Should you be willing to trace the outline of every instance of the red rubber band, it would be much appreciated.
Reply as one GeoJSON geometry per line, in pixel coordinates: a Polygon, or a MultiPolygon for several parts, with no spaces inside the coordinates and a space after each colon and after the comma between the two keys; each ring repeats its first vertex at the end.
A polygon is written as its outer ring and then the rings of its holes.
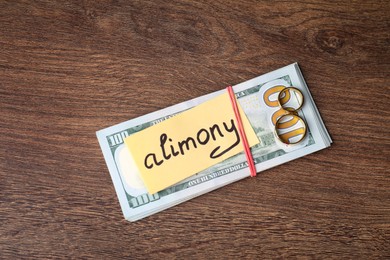
{"type": "Polygon", "coordinates": [[[230,98],[235,115],[238,126],[239,133],[244,147],[244,150],[248,164],[250,171],[251,176],[254,177],[257,175],[256,170],[252,155],[250,149],[245,132],[241,118],[238,108],[235,95],[233,91],[232,86],[228,86],[227,88],[230,98]]]}

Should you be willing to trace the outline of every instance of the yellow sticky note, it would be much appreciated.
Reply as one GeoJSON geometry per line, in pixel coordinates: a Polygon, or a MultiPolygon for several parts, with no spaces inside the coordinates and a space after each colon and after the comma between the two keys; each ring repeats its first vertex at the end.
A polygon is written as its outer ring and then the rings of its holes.
{"type": "MultiPolygon", "coordinates": [[[[149,193],[153,194],[205,169],[243,151],[243,146],[239,133],[238,127],[230,99],[229,95],[227,92],[216,97],[178,115],[125,138],[125,143],[130,152],[139,171],[142,179],[149,193]]],[[[242,121],[249,145],[252,146],[260,142],[258,139],[245,114],[239,106],[242,121]]]]}

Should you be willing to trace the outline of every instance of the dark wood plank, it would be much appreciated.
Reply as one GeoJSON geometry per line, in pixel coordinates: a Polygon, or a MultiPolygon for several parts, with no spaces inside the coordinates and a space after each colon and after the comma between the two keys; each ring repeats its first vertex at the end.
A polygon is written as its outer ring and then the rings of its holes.
{"type": "Polygon", "coordinates": [[[389,168],[390,134],[389,130],[390,24],[390,6],[388,1],[221,1],[0,1],[0,8],[0,241],[0,254],[3,259],[34,258],[162,258],[343,258],[390,258],[390,176],[389,168]],[[255,178],[246,179],[134,223],[128,223],[123,218],[110,177],[95,136],[96,130],[235,84],[291,63],[299,62],[313,96],[334,142],[331,148],[267,171],[255,178]]]}

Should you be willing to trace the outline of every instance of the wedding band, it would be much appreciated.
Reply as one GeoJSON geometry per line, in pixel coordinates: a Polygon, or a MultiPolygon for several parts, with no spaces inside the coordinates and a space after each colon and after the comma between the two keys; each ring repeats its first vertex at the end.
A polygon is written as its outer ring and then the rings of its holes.
{"type": "Polygon", "coordinates": [[[301,117],[294,113],[290,113],[292,114],[287,114],[283,115],[276,121],[275,126],[275,134],[280,141],[285,144],[290,145],[296,144],[302,141],[305,137],[307,133],[307,126],[305,122],[301,117]],[[300,120],[302,123],[304,128],[302,133],[300,128],[281,134],[278,133],[278,130],[280,130],[280,124],[284,123],[288,123],[289,121],[286,122],[281,122],[283,118],[287,117],[289,116],[293,118],[290,121],[293,120],[294,118],[299,120],[293,125],[294,125],[298,123],[300,120]],[[294,132],[298,132],[296,136],[302,135],[301,136],[297,141],[291,142],[290,139],[294,137],[294,132]],[[291,135],[293,136],[288,136],[291,135]]]}
{"type": "Polygon", "coordinates": [[[278,99],[279,106],[285,110],[286,110],[295,114],[297,114],[297,112],[296,111],[300,109],[302,107],[304,99],[302,92],[298,89],[294,87],[287,87],[285,88],[279,92],[278,99]],[[301,100],[301,102],[298,102],[299,106],[300,107],[295,108],[289,107],[284,107],[281,101],[283,98],[283,93],[286,93],[286,91],[290,91],[290,90],[295,93],[300,97],[297,98],[301,100]]]}

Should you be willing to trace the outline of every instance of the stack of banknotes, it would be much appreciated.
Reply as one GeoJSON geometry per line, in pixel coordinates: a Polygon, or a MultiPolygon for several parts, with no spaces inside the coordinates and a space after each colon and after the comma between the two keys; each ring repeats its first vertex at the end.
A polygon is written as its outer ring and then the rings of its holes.
{"type": "MultiPolygon", "coordinates": [[[[261,172],[270,168],[328,147],[332,142],[297,64],[295,63],[239,84],[232,87],[238,101],[261,143],[251,148],[252,154],[258,174],[257,178],[261,178],[261,172]],[[274,113],[279,109],[274,102],[265,102],[272,99],[268,93],[275,93],[271,90],[282,86],[298,88],[304,95],[304,104],[298,115],[305,120],[308,130],[306,138],[300,143],[293,145],[286,145],[278,141],[271,118],[274,113]]],[[[142,180],[129,159],[130,154],[123,141],[127,136],[152,126],[215,97],[227,90],[223,89],[155,112],[101,130],[96,133],[116,191],[125,218],[130,221],[135,221],[143,218],[193,198],[249,176],[250,173],[244,152],[239,154],[200,172],[155,194],[148,193],[142,180]]]]}

